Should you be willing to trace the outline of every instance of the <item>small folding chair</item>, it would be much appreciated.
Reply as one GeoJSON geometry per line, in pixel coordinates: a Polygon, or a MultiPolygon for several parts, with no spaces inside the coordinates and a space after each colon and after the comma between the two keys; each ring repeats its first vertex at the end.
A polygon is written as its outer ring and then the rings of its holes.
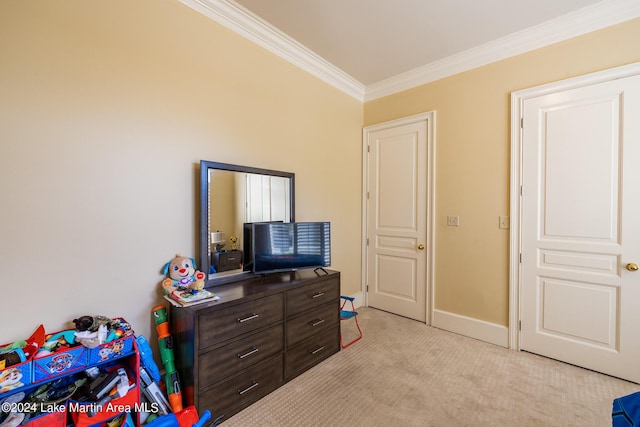
{"type": "Polygon", "coordinates": [[[340,334],[341,347],[344,349],[356,342],[362,338],[362,332],[359,325],[357,315],[359,314],[355,311],[354,302],[355,298],[344,296],[339,297],[343,300],[340,309],[340,320],[343,321],[351,319],[354,319],[359,334],[352,340],[345,344],[343,341],[342,328],[340,334]],[[346,304],[350,302],[351,310],[345,308],[346,304]]]}

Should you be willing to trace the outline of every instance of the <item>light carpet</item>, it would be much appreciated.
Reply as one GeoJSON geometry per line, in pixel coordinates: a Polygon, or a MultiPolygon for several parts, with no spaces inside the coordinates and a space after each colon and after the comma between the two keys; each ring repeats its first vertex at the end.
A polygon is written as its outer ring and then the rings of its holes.
{"type": "MultiPolygon", "coordinates": [[[[525,352],[514,351],[428,326],[418,322],[371,308],[359,308],[359,316],[364,338],[301,375],[223,423],[224,427],[241,426],[417,426],[611,426],[612,399],[640,390],[639,385],[525,352]]],[[[344,334],[354,333],[346,322],[342,322],[344,334]]]]}

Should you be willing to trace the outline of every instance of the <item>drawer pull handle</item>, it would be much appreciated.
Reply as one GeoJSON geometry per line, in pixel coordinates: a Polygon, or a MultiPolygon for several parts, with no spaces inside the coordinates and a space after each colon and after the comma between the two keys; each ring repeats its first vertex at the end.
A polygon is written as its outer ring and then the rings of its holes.
{"type": "Polygon", "coordinates": [[[308,324],[313,327],[317,326],[325,322],[325,320],[323,319],[318,319],[316,320],[308,323],[308,324]]]}
{"type": "Polygon", "coordinates": [[[244,323],[245,322],[259,317],[259,315],[257,314],[252,314],[247,317],[243,318],[239,318],[236,320],[240,323],[244,323]]]}
{"type": "Polygon", "coordinates": [[[314,355],[324,350],[325,347],[323,346],[321,346],[319,347],[314,350],[309,353],[313,355],[314,355]]]}
{"type": "Polygon", "coordinates": [[[313,299],[324,296],[326,294],[323,292],[319,292],[311,296],[312,300],[313,299]]]}
{"type": "Polygon", "coordinates": [[[243,390],[239,390],[238,388],[238,394],[241,395],[242,395],[248,392],[258,386],[260,384],[257,382],[253,381],[253,384],[245,389],[243,390]]]}
{"type": "Polygon", "coordinates": [[[255,348],[253,348],[247,352],[242,354],[237,354],[237,356],[239,359],[243,359],[259,351],[259,349],[254,347],[255,348]]]}

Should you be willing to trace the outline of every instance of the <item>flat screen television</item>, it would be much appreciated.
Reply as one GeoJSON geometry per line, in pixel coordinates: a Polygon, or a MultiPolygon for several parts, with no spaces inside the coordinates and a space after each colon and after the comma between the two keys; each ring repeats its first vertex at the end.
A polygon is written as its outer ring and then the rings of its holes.
{"type": "MultiPolygon", "coordinates": [[[[253,223],[244,223],[243,226],[243,271],[248,272],[253,272],[253,259],[254,255],[253,246],[253,223]]],[[[261,221],[261,223],[283,223],[283,221],[261,221]]]]}
{"type": "Polygon", "coordinates": [[[291,222],[289,223],[251,223],[252,272],[256,274],[262,274],[291,271],[308,268],[321,268],[331,266],[330,222],[291,222]]]}

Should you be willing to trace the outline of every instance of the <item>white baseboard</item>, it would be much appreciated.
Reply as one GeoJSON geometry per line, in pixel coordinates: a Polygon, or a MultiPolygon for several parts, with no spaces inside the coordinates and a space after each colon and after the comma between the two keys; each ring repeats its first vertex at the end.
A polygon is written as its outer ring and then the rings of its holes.
{"type": "Polygon", "coordinates": [[[433,309],[432,326],[438,328],[504,347],[509,347],[509,332],[508,327],[444,311],[433,309]]]}

